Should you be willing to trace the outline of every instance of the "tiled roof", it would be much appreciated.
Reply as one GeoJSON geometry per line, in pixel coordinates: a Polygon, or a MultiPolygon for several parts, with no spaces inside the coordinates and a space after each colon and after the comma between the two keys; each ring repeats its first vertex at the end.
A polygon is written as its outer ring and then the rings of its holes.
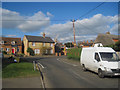
{"type": "Polygon", "coordinates": [[[5,37],[0,37],[2,41],[3,40],[4,41],[4,45],[11,45],[11,42],[14,41],[15,41],[15,45],[22,45],[21,38],[17,38],[5,37]]]}
{"type": "Polygon", "coordinates": [[[54,41],[49,37],[44,37],[46,38],[39,36],[35,36],[25,35],[28,41],[31,42],[37,42],[50,43],[54,43],[54,41]]]}

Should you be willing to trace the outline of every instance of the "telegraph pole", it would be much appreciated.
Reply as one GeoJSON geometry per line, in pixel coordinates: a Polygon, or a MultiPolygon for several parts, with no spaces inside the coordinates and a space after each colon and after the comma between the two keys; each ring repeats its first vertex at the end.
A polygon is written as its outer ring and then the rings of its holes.
{"type": "Polygon", "coordinates": [[[76,46],[76,42],[75,35],[75,25],[74,24],[75,20],[73,18],[72,23],[73,21],[73,27],[74,39],[74,48],[76,46]]]}

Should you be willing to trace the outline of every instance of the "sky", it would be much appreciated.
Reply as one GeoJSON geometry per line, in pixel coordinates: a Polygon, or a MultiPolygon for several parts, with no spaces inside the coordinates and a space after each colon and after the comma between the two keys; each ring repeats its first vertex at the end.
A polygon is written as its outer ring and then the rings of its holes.
{"type": "Polygon", "coordinates": [[[0,13],[2,16],[2,35],[8,37],[19,37],[23,38],[24,35],[31,35],[38,36],[42,36],[42,33],[45,32],[46,34],[46,36],[50,37],[54,40],[56,37],[58,41],[63,43],[67,42],[71,42],[74,40],[73,37],[73,25],[72,20],[75,19],[75,28],[76,40],[77,42],[87,40],[94,40],[100,32],[101,33],[105,33],[108,31],[112,34],[118,35],[118,3],[116,2],[107,2],[103,3],[99,8],[98,6],[95,10],[94,8],[102,3],[103,2],[3,2],[2,4],[2,8],[0,8],[1,11],[2,9],[2,13],[0,13]],[[92,12],[88,13],[86,13],[90,11],[92,12]]]}

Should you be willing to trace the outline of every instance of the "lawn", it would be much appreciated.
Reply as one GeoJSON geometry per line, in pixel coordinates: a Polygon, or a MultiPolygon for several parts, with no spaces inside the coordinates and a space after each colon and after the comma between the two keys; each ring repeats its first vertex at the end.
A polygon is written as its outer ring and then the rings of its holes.
{"type": "Polygon", "coordinates": [[[79,48],[71,48],[73,49],[68,49],[67,52],[67,58],[69,59],[80,60],[81,50],[83,49],[79,48]]]}
{"type": "Polygon", "coordinates": [[[2,77],[5,78],[11,78],[22,77],[26,77],[39,76],[39,72],[38,71],[34,71],[33,68],[33,64],[28,62],[23,62],[19,63],[12,63],[5,65],[5,63],[4,63],[2,71],[2,77]]]}

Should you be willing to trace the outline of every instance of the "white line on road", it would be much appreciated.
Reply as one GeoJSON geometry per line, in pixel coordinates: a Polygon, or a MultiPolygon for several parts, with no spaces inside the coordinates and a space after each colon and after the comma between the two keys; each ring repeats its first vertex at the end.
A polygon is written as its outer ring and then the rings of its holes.
{"type": "Polygon", "coordinates": [[[43,68],[45,68],[40,62],[39,65],[43,68]]]}
{"type": "Polygon", "coordinates": [[[79,66],[77,65],[68,63],[64,61],[61,61],[58,57],[57,61],[63,62],[70,65],[75,66],[79,66]]]}

